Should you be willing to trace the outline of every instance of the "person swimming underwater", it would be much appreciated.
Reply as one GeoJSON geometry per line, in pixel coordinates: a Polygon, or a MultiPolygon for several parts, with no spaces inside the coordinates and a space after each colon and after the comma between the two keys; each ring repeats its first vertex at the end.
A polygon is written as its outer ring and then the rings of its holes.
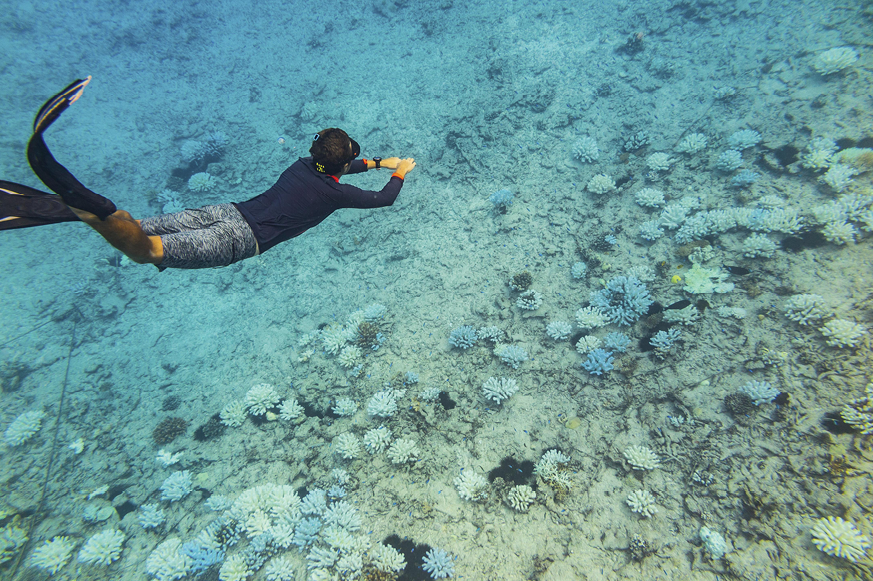
{"type": "Polygon", "coordinates": [[[327,128],[314,135],[310,150],[311,157],[300,158],[285,170],[273,186],[261,194],[244,202],[213,205],[136,220],[126,211],[118,210],[112,201],[88,189],[54,158],[44,141],[43,134],[62,113],[80,98],[91,76],[73,83],[47,101],[37,114],[27,149],[27,159],[34,173],[55,195],[9,181],[0,181],[0,230],[32,227],[70,221],[83,221],[104,237],[110,244],[135,262],[153,264],[162,271],[168,268],[205,268],[225,266],[259,254],[314,227],[339,208],[366,209],[391,206],[399,194],[407,173],[416,166],[414,159],[386,158],[358,159],[361,147],[340,128],[327,128]],[[387,184],[379,191],[369,191],[339,182],[340,177],[383,167],[394,170],[387,184]]]}

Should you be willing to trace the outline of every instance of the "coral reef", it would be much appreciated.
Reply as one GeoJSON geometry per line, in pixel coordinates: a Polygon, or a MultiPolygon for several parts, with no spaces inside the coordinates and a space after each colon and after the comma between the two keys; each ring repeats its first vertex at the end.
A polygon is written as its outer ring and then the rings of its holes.
{"type": "Polygon", "coordinates": [[[514,274],[508,285],[515,291],[527,291],[530,287],[533,281],[532,275],[527,271],[514,274]]]}
{"type": "Polygon", "coordinates": [[[501,378],[489,377],[482,386],[483,393],[486,399],[490,399],[499,404],[504,400],[509,399],[518,389],[517,383],[514,379],[502,377],[501,378]]]}
{"type": "Polygon", "coordinates": [[[158,445],[165,445],[170,443],[179,436],[184,435],[189,425],[187,421],[179,417],[170,417],[163,420],[154,428],[152,435],[154,442],[158,445]]]}
{"type": "Polygon", "coordinates": [[[866,557],[867,551],[873,545],[868,537],[860,533],[853,523],[847,521],[840,517],[820,518],[810,532],[813,544],[826,554],[843,558],[854,563],[866,557]]]}
{"type": "Polygon", "coordinates": [[[493,193],[489,198],[489,200],[492,204],[495,211],[502,214],[506,213],[509,207],[513,202],[514,195],[509,189],[502,189],[493,193]]]}
{"type": "Polygon", "coordinates": [[[194,489],[189,470],[174,472],[168,477],[164,481],[160,488],[162,492],[161,500],[179,501],[190,493],[194,489]]]}
{"type": "Polygon", "coordinates": [[[473,327],[464,325],[456,328],[450,333],[449,342],[452,346],[465,350],[475,345],[478,338],[476,331],[473,327]]]}
{"type": "Polygon", "coordinates": [[[813,61],[813,67],[819,74],[828,75],[840,72],[854,64],[858,59],[858,55],[856,51],[849,47],[836,47],[823,52],[817,55],[813,61]]]}
{"type": "Polygon", "coordinates": [[[499,345],[495,347],[494,353],[506,364],[514,369],[518,368],[520,364],[528,359],[528,353],[522,348],[515,345],[499,345]]]}
{"type": "Polygon", "coordinates": [[[529,290],[522,293],[516,300],[516,306],[524,310],[531,310],[529,311],[537,310],[542,305],[543,299],[542,295],[537,290],[529,290]]]}
{"type": "Polygon", "coordinates": [[[660,465],[660,460],[652,450],[645,446],[632,445],[625,449],[623,455],[634,470],[652,470],[660,465]]]}
{"type": "Polygon", "coordinates": [[[589,136],[582,136],[574,145],[572,151],[573,158],[585,163],[591,163],[595,161],[599,158],[600,152],[599,148],[595,139],[589,136]]]}
{"type": "Polygon", "coordinates": [[[506,503],[518,512],[526,512],[529,508],[536,498],[536,493],[530,486],[522,484],[512,487],[506,495],[506,503]]]}
{"type": "Polygon", "coordinates": [[[760,382],[752,380],[748,382],[739,389],[740,393],[743,393],[749,396],[756,407],[764,403],[770,403],[778,396],[780,392],[771,386],[771,384],[765,381],[760,382]]]}
{"type": "Polygon", "coordinates": [[[616,185],[615,180],[610,176],[606,174],[597,174],[591,178],[587,184],[586,189],[595,194],[602,195],[615,189],[616,185]]]}
{"type": "Polygon", "coordinates": [[[79,562],[84,563],[107,566],[120,557],[125,535],[120,531],[112,529],[108,529],[90,537],[79,551],[77,558],[79,562]]]}
{"type": "Polygon", "coordinates": [[[621,325],[630,325],[646,313],[653,302],[644,284],[634,277],[619,276],[610,280],[604,289],[592,292],[589,298],[591,306],[598,309],[605,314],[609,321],[621,325]]]}
{"type": "Polygon", "coordinates": [[[563,341],[567,339],[572,331],[572,325],[564,321],[555,321],[548,324],[546,328],[546,332],[547,336],[556,341],[563,341]]]}
{"type": "Polygon", "coordinates": [[[280,401],[280,397],[271,384],[261,383],[253,386],[245,395],[244,402],[249,412],[253,415],[257,416],[266,414],[267,410],[278,405],[280,401]]]}
{"type": "Polygon", "coordinates": [[[450,577],[454,575],[454,559],[445,550],[437,548],[431,548],[426,554],[423,560],[422,569],[430,574],[432,579],[438,579],[450,577]]]}
{"type": "Polygon", "coordinates": [[[415,442],[411,440],[402,438],[397,438],[389,447],[387,451],[387,455],[394,465],[418,460],[420,455],[420,451],[415,442]]]}
{"type": "Polygon", "coordinates": [[[822,335],[826,338],[826,342],[829,346],[843,348],[847,347],[852,348],[856,347],[863,336],[867,334],[867,329],[863,325],[847,320],[837,318],[829,321],[820,329],[822,335]]]}
{"type": "Polygon", "coordinates": [[[31,555],[30,561],[31,565],[47,571],[49,575],[53,575],[59,571],[68,561],[74,547],[75,543],[66,536],[56,536],[49,540],[45,541],[34,549],[31,555]]]}
{"type": "Polygon", "coordinates": [[[488,497],[489,483],[485,478],[471,469],[467,469],[462,471],[460,475],[454,479],[454,483],[458,491],[459,496],[465,500],[475,502],[484,500],[488,497]]]}
{"type": "Polygon", "coordinates": [[[723,536],[719,533],[706,527],[702,527],[699,532],[699,536],[705,549],[713,559],[721,559],[728,550],[727,543],[723,536]]]}
{"type": "Polygon", "coordinates": [[[654,498],[648,490],[639,489],[631,492],[627,498],[626,502],[633,512],[641,514],[645,518],[649,518],[658,512],[654,498]]]}
{"type": "Polygon", "coordinates": [[[586,369],[591,375],[601,375],[613,369],[613,354],[601,348],[596,348],[588,353],[587,360],[582,363],[582,367],[586,369]]]}
{"type": "Polygon", "coordinates": [[[44,411],[30,411],[20,414],[7,428],[4,432],[4,439],[9,446],[19,446],[31,438],[41,428],[41,422],[45,415],[44,411]]]}

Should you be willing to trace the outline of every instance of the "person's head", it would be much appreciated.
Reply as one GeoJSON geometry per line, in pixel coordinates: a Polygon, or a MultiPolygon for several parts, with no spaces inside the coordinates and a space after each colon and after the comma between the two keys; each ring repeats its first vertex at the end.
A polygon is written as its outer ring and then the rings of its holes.
{"type": "Polygon", "coordinates": [[[361,152],[357,142],[350,138],[346,132],[337,128],[328,128],[316,133],[309,151],[312,156],[317,168],[320,172],[332,175],[336,175],[343,171],[361,152]]]}

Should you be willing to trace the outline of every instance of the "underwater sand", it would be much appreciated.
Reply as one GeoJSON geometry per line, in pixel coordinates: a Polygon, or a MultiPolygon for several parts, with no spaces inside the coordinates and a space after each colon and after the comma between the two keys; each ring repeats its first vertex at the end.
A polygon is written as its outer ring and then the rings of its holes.
{"type": "MultiPolygon", "coordinates": [[[[338,211],[315,229],[262,255],[223,269],[159,272],[151,266],[120,263],[117,253],[83,225],[65,224],[1,234],[0,427],[29,410],[45,410],[42,429],[22,446],[1,448],[0,523],[29,530],[30,543],[0,568],[3,579],[47,579],[47,572],[28,566],[33,547],[59,534],[77,541],[72,559],[52,579],[147,579],[145,559],[168,536],[191,541],[215,516],[202,502],[210,493],[234,498],[256,484],[326,485],[335,467],[351,473],[348,495],[373,543],[394,533],[454,554],[456,578],[473,579],[863,579],[871,568],[819,552],[808,534],[817,517],[842,516],[873,536],[873,452],[868,436],[827,433],[820,419],[861,395],[871,376],[869,335],[854,350],[829,347],[815,328],[798,326],[783,315],[785,299],[796,293],[819,293],[838,316],[873,326],[870,232],[851,245],[829,244],[767,259],[742,257],[743,230],[717,236],[710,266],[737,265],[750,270],[729,294],[691,295],[670,280],[690,268],[670,234],[651,244],[638,237],[638,225],[659,215],[633,202],[642,185],[663,190],[670,201],[696,195],[703,209],[746,205],[767,194],[779,195],[804,212],[835,197],[799,164],[779,170],[759,163],[768,151],[790,143],[802,151],[813,135],[856,140],[873,137],[869,4],[856,0],[835,7],[816,2],[464,3],[450,1],[378,2],[343,2],[17,3],[3,11],[0,99],[3,109],[0,178],[39,187],[23,156],[33,115],[45,99],[76,78],[94,75],[82,98],[46,135],[53,153],[84,182],[139,218],[161,212],[155,194],[173,185],[173,171],[187,175],[178,150],[185,141],[223,130],[230,142],[214,172],[219,186],[207,195],[179,190],[186,207],[245,200],[262,192],[307,149],[314,131],[337,125],[361,142],[363,157],[415,157],[417,164],[392,208],[338,211]],[[634,266],[649,266],[657,275],[646,287],[661,305],[703,298],[711,305],[663,362],[639,348],[648,321],[620,328],[633,343],[607,375],[589,375],[572,343],[547,338],[546,323],[573,319],[592,291],[634,266]],[[554,447],[571,456],[572,486],[561,495],[541,481],[529,512],[517,513],[494,494],[484,503],[463,501],[452,482],[466,468],[485,475],[507,457],[534,462],[554,447]],[[247,422],[206,443],[194,440],[194,429],[260,382],[325,411],[341,396],[359,403],[351,418],[308,417],[304,422],[247,422]],[[305,363],[300,337],[376,302],[387,307],[382,348],[367,354],[361,374],[354,377],[320,349],[305,363]],[[345,461],[332,452],[331,441],[344,432],[362,433],[381,424],[419,445],[420,462],[395,466],[384,454],[345,461]],[[468,350],[452,349],[448,334],[459,325],[497,326],[531,355],[516,371],[503,364],[484,340],[468,350]],[[762,142],[742,157],[761,178],[742,191],[713,166],[729,135],[742,128],[760,131],[762,142]],[[724,408],[723,399],[754,378],[790,395],[787,405],[763,404],[749,418],[735,418],[724,408]],[[75,554],[86,539],[111,525],[127,535],[121,559],[106,567],[79,564],[75,554]],[[83,520],[85,507],[157,503],[168,519],[157,531],[142,529],[134,511],[98,524],[83,520]],[[368,398],[407,370],[420,374],[389,419],[367,417],[368,398]],[[709,147],[695,155],[675,154],[672,170],[653,174],[644,163],[651,152],[671,152],[686,131],[706,134],[709,147]],[[845,72],[822,78],[810,65],[817,52],[852,45],[861,58],[845,72]],[[160,501],[162,481],[175,469],[191,470],[197,489],[180,502],[160,501]],[[517,308],[509,279],[528,270],[544,304],[531,313],[517,308]],[[496,407],[482,396],[481,385],[490,376],[516,378],[520,391],[496,407]],[[621,454],[629,445],[647,445],[662,459],[655,471],[633,471],[621,454]],[[151,439],[158,422],[175,415],[190,423],[185,435],[162,447],[151,439]],[[630,511],[624,499],[638,487],[653,492],[659,512],[647,520],[630,511]],[[711,559],[697,536],[702,525],[723,533],[731,549],[723,559],[711,559]],[[573,160],[572,145],[585,135],[596,138],[602,154],[594,164],[573,160]],[[584,190],[598,172],[631,180],[602,197],[584,190]],[[458,404],[451,410],[413,398],[422,387],[440,387],[458,404]],[[506,214],[495,211],[488,197],[504,187],[516,195],[506,214]],[[644,129],[650,144],[623,157],[625,139],[644,129]],[[161,447],[184,455],[171,469],[154,462],[161,447]],[[747,309],[743,320],[719,318],[714,309],[724,305],[747,309]],[[761,348],[788,353],[781,366],[764,365],[761,348]],[[622,48],[636,32],[644,32],[643,51],[631,55],[622,48]],[[580,281],[569,275],[577,260],[590,266],[580,281]],[[714,99],[718,87],[736,87],[733,99],[714,99]],[[832,471],[834,457],[842,457],[855,471],[832,471]],[[647,545],[644,557],[629,550],[635,536],[647,545]],[[86,448],[78,456],[67,445],[82,437],[86,448]],[[162,409],[172,395],[181,402],[173,411],[162,409]],[[111,493],[86,500],[102,484],[111,493]]],[[[362,188],[380,189],[389,175],[383,171],[342,178],[362,188]]],[[[851,191],[869,192],[871,173],[855,176],[851,191]]],[[[306,579],[305,555],[292,546],[300,580],[306,579]]]]}

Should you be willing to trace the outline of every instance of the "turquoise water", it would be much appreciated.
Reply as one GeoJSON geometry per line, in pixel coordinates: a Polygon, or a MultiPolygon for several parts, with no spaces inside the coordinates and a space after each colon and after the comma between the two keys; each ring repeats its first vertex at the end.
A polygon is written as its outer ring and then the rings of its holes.
{"type": "MultiPolygon", "coordinates": [[[[218,518],[233,519],[241,537],[201,579],[375,579],[377,546],[391,535],[448,552],[455,577],[470,579],[766,579],[777,575],[813,579],[860,579],[871,573],[863,536],[873,539],[870,437],[822,421],[865,393],[871,374],[871,162],[863,150],[873,147],[869,3],[652,1],[641,3],[437,2],[8,3],[1,12],[0,101],[4,106],[0,178],[41,188],[23,158],[34,114],[45,100],[78,77],[94,76],[82,97],[46,134],[54,155],[83,182],[138,218],[161,213],[169,196],[185,207],[245,200],[266,190],[324,127],[342,127],[361,144],[363,157],[414,157],[417,163],[392,208],[338,211],[316,228],[255,258],[219,270],[165,271],[128,262],[83,224],[64,224],[1,234],[0,425],[5,431],[0,472],[0,578],[47,579],[45,541],[64,535],[69,550],[52,579],[154,579],[156,547],[195,541],[218,518]],[[304,549],[277,541],[304,516],[283,491],[299,494],[340,485],[361,526],[343,525],[351,540],[323,531],[304,549]],[[579,326],[576,313],[615,277],[639,277],[651,302],[629,325],[579,326]],[[824,517],[839,517],[854,526],[844,542],[860,548],[855,562],[818,550],[811,531],[824,517]],[[203,438],[209,420],[262,384],[274,387],[263,414],[243,410],[241,424],[203,438]],[[631,343],[601,376],[588,373],[576,342],[599,344],[612,332],[625,332],[631,343]],[[215,131],[228,136],[224,153],[203,168],[182,160],[186,141],[204,141],[215,131]],[[403,462],[397,449],[369,453],[364,436],[382,425],[418,450],[403,462]],[[124,539],[107,566],[88,562],[90,539],[108,529],[124,539]],[[34,435],[15,445],[8,430],[22,413],[44,412],[34,435]],[[512,280],[526,271],[541,302],[535,310],[520,308],[512,280]],[[518,390],[498,404],[481,390],[488,377],[513,379],[518,390]],[[371,320],[380,339],[357,340],[361,309],[383,305],[386,313],[371,320]],[[782,394],[745,407],[737,394],[754,380],[782,394]],[[177,502],[166,499],[165,479],[187,470],[191,491],[177,502]],[[818,295],[817,314],[800,324],[790,302],[799,294],[818,295]],[[625,499],[637,490],[650,491],[657,513],[633,512],[625,499]],[[389,415],[370,414],[373,395],[390,389],[398,410],[389,415]],[[652,470],[633,466],[625,450],[645,446],[659,459],[652,470]],[[480,332],[469,350],[450,345],[451,332],[466,324],[480,332]],[[662,353],[651,350],[650,337],[673,327],[681,338],[662,353]],[[685,300],[693,321],[668,324],[662,309],[685,300]],[[155,529],[141,526],[142,505],[157,505],[166,520],[155,529]],[[169,441],[155,438],[155,428],[174,417],[185,431],[169,441]],[[311,568],[312,548],[337,550],[337,564],[311,568]],[[510,506],[522,481],[537,494],[524,512],[510,506]],[[248,506],[245,491],[258,486],[290,487],[248,506]],[[193,192],[186,181],[200,170],[214,176],[209,191],[193,192]],[[828,74],[826,50],[844,47],[845,68],[828,74]],[[513,368],[499,357],[506,345],[521,348],[529,357],[513,368]],[[491,480],[471,493],[455,482],[465,472],[491,480]],[[724,555],[700,540],[702,527],[724,537],[724,555]],[[640,225],[654,220],[666,231],[654,241],[640,237],[640,225]],[[636,203],[645,187],[665,195],[658,208],[636,203]],[[295,400],[307,411],[285,420],[276,402],[295,400]],[[572,325],[566,339],[551,339],[545,327],[559,320],[572,325]],[[501,188],[513,192],[512,204],[500,210],[488,199],[501,188]],[[547,469],[540,458],[553,448],[570,458],[547,469]],[[342,398],[358,405],[349,417],[330,413],[342,398]],[[683,215],[671,230],[660,217],[665,205],[683,215]],[[597,155],[574,156],[585,137],[596,143],[597,155]],[[266,528],[275,540],[258,552],[256,536],[266,528]],[[730,148],[741,151],[737,168],[720,159],[730,148]],[[688,279],[693,257],[710,275],[688,279]],[[160,450],[181,456],[168,466],[156,460],[160,450]],[[705,148],[686,147],[691,134],[705,136],[705,148]],[[756,174],[751,185],[735,180],[743,168],[756,174]],[[580,279],[570,273],[577,261],[587,265],[580,279]],[[230,564],[249,558],[235,578],[230,564]]],[[[366,189],[381,189],[390,173],[373,171],[342,180],[366,189]]],[[[400,579],[423,578],[420,546],[400,579]]],[[[196,578],[184,558],[169,550],[171,564],[196,578]]],[[[328,506],[342,507],[337,489],[328,506]]]]}

